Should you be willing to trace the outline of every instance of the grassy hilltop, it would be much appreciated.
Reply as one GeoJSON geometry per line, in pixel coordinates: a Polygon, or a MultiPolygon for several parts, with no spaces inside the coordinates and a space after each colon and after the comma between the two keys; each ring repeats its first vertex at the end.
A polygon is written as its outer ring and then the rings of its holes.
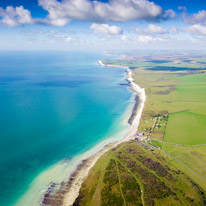
{"type": "Polygon", "coordinates": [[[164,155],[160,155],[158,151],[155,150],[151,151],[143,147],[136,142],[130,141],[132,142],[122,144],[106,154],[106,155],[100,158],[90,173],[88,177],[82,186],[80,194],[74,205],[86,205],[90,206],[103,205],[117,205],[115,206],[124,205],[176,205],[206,205],[206,192],[188,176],[180,170],[173,164],[171,159],[164,155]]]}
{"type": "Polygon", "coordinates": [[[177,55],[172,57],[168,56],[157,59],[148,57],[137,59],[134,57],[127,59],[116,59],[104,60],[104,64],[128,66],[132,69],[135,82],[145,89],[147,98],[139,128],[139,132],[144,132],[147,140],[140,142],[131,141],[124,143],[110,151],[104,156],[100,158],[83,184],[79,196],[74,205],[163,205],[206,205],[206,166],[205,168],[206,156],[206,76],[205,70],[206,64],[205,56],[193,56],[177,55]]]}

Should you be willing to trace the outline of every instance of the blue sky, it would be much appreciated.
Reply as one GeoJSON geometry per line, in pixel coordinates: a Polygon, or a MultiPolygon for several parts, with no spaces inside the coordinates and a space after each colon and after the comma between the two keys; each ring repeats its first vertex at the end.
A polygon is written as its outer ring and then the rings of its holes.
{"type": "Polygon", "coordinates": [[[95,1],[85,0],[5,0],[0,2],[0,50],[49,50],[92,49],[108,50],[115,49],[173,49],[199,50],[206,49],[206,1],[202,0],[127,0],[113,0],[103,1],[97,0],[95,1]]]}

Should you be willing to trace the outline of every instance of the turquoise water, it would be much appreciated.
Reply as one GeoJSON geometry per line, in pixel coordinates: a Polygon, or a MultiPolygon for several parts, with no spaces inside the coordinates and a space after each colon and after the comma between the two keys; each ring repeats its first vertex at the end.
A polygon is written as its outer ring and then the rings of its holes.
{"type": "Polygon", "coordinates": [[[5,53],[0,53],[0,160],[0,206],[12,206],[29,188],[32,181],[45,170],[65,158],[69,159],[88,150],[101,141],[109,136],[114,134],[122,129],[121,124],[122,118],[126,110],[131,99],[132,94],[128,87],[119,84],[125,82],[125,71],[120,68],[106,68],[98,66],[97,61],[104,56],[94,53],[75,52],[9,52],[5,53]]]}

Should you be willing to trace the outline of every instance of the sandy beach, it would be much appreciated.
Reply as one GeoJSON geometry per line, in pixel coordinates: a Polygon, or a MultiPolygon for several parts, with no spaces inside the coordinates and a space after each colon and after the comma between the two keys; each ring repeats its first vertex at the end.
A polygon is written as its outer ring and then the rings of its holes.
{"type": "Polygon", "coordinates": [[[135,103],[133,107],[132,113],[128,121],[131,126],[130,130],[120,141],[116,142],[108,142],[107,144],[103,144],[99,146],[99,150],[90,156],[86,156],[71,175],[68,181],[62,183],[60,189],[54,192],[51,187],[45,194],[42,199],[41,205],[48,205],[57,206],[61,205],[66,206],[71,206],[79,195],[79,191],[83,182],[87,177],[90,170],[94,165],[99,158],[112,148],[125,141],[132,139],[135,135],[137,131],[146,99],[145,90],[134,83],[134,79],[132,77],[132,71],[127,67],[120,66],[116,65],[106,65],[99,59],[99,65],[109,67],[120,67],[126,69],[127,73],[127,80],[129,83],[130,87],[136,94],[135,99],[135,103]]]}

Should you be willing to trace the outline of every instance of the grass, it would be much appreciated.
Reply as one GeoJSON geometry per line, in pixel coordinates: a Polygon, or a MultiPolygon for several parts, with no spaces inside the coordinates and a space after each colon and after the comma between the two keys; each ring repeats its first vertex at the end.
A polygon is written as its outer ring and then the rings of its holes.
{"type": "MultiPolygon", "coordinates": [[[[206,155],[206,145],[196,146],[190,146],[176,145],[165,142],[153,141],[154,140],[148,142],[156,147],[160,147],[161,149],[174,157],[193,170],[204,178],[206,178],[206,169],[205,165],[206,155]]],[[[176,164],[178,167],[180,169],[186,173],[193,179],[197,182],[206,190],[206,181],[202,180],[203,179],[199,177],[193,173],[190,172],[187,168],[183,167],[173,160],[173,164],[176,164]]]]}
{"type": "MultiPolygon", "coordinates": [[[[146,89],[147,99],[143,114],[143,117],[140,126],[141,130],[147,127],[145,122],[149,122],[149,120],[152,117],[161,113],[169,113],[169,118],[168,125],[169,129],[166,129],[165,138],[161,131],[154,130],[154,131],[151,137],[152,139],[163,140],[177,143],[186,144],[202,144],[206,143],[206,139],[205,137],[206,133],[205,126],[206,111],[205,107],[206,99],[206,73],[198,74],[193,74],[193,75],[186,73],[184,75],[179,73],[173,72],[162,72],[164,73],[156,72],[152,73],[143,69],[134,70],[135,77],[135,81],[139,84],[146,89]]],[[[149,126],[148,127],[151,127],[151,123],[149,126]]]]}
{"type": "Polygon", "coordinates": [[[205,91],[206,87],[206,73],[202,73],[202,74],[189,75],[176,78],[182,81],[182,82],[176,89],[178,96],[177,97],[178,101],[196,102],[200,102],[202,101],[206,102],[206,95],[205,91]]]}
{"type": "Polygon", "coordinates": [[[200,144],[205,144],[206,142],[206,115],[196,114],[198,113],[186,112],[180,112],[173,114],[169,115],[169,119],[167,125],[164,138],[164,141],[179,144],[191,145],[200,144]]]}
{"type": "MultiPolygon", "coordinates": [[[[193,145],[206,143],[206,110],[205,106],[206,100],[206,73],[192,74],[186,72],[181,74],[178,72],[154,72],[146,71],[142,68],[139,68],[134,71],[136,82],[146,89],[147,99],[141,122],[140,127],[142,131],[149,126],[152,126],[146,124],[147,120],[151,119],[151,117],[159,114],[163,111],[168,111],[169,117],[166,127],[165,135],[163,137],[155,133],[150,134],[152,139],[162,140],[179,144],[189,144],[193,145]],[[165,90],[167,90],[171,87],[176,88],[169,93],[164,95],[165,90]]],[[[205,168],[206,156],[204,152],[205,147],[178,147],[170,145],[165,146],[162,148],[161,144],[156,142],[156,145],[176,158],[204,177],[205,177],[205,168]]],[[[177,164],[179,168],[201,185],[205,185],[204,181],[188,170],[177,163],[173,161],[173,164],[177,164]]]]}
{"type": "Polygon", "coordinates": [[[90,173],[89,177],[85,180],[81,189],[80,194],[74,205],[96,205],[94,206],[103,205],[133,205],[135,206],[142,205],[204,205],[206,194],[202,188],[193,181],[190,177],[183,173],[173,164],[169,158],[155,151],[146,150],[145,148],[132,141],[128,143],[124,143],[112,150],[104,156],[99,159],[90,173]],[[105,166],[105,162],[107,162],[106,168],[105,166]]]}
{"type": "Polygon", "coordinates": [[[162,149],[162,143],[158,141],[154,141],[152,140],[148,142],[150,143],[148,144],[152,144],[154,146],[158,148],[158,147],[162,149]]]}
{"type": "Polygon", "coordinates": [[[162,147],[164,150],[182,162],[201,175],[205,178],[206,178],[206,169],[205,165],[206,153],[206,146],[192,146],[188,147],[182,146],[173,145],[163,144],[162,147]]]}
{"type": "MultiPolygon", "coordinates": [[[[206,144],[206,110],[205,106],[206,100],[206,73],[193,74],[186,72],[152,71],[144,70],[144,68],[138,68],[134,70],[133,69],[135,80],[140,86],[145,88],[147,96],[146,104],[144,110],[139,129],[143,131],[152,125],[151,120],[153,117],[163,113],[168,113],[169,117],[166,127],[165,135],[163,135],[153,132],[150,138],[180,144],[206,144]],[[174,88],[170,93],[165,92],[170,88],[174,88]]],[[[177,147],[174,153],[170,153],[179,160],[185,163],[199,174],[204,174],[205,169],[206,155],[201,155],[201,159],[196,157],[191,150],[195,149],[197,154],[202,154],[202,147],[185,147],[187,148],[177,147]]],[[[193,174],[187,169],[176,163],[179,168],[191,177],[195,179],[199,184],[203,184],[202,179],[193,174]]],[[[166,149],[172,145],[168,145],[162,149],[169,153],[171,151],[166,149]]],[[[156,143],[158,147],[162,146],[156,143]]]]}

